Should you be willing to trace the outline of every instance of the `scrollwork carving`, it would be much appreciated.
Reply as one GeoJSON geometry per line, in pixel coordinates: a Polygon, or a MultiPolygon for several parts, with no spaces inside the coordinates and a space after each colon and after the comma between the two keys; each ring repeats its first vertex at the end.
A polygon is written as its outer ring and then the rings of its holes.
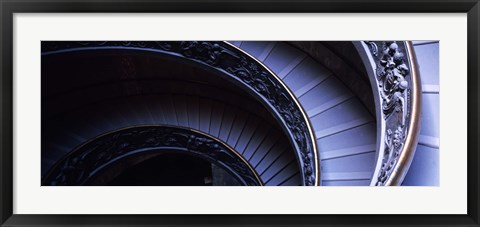
{"type": "Polygon", "coordinates": [[[82,145],[71,153],[52,170],[45,178],[43,185],[84,185],[98,172],[110,163],[127,156],[138,154],[140,152],[160,152],[165,148],[171,149],[176,148],[182,152],[194,154],[221,166],[229,172],[245,185],[261,185],[260,181],[251,168],[237,155],[232,150],[222,143],[210,136],[184,128],[169,126],[139,126],[125,129],[106,134],[82,145]]]}
{"type": "Polygon", "coordinates": [[[382,116],[384,118],[386,127],[385,132],[385,148],[383,151],[383,157],[379,173],[378,173],[376,185],[385,185],[396,165],[403,148],[408,129],[406,125],[409,120],[410,99],[410,71],[406,62],[404,53],[405,47],[394,41],[386,42],[365,42],[370,46],[370,50],[375,58],[377,73],[378,89],[381,100],[382,116]],[[382,47],[381,53],[378,52],[378,46],[382,47]]]}

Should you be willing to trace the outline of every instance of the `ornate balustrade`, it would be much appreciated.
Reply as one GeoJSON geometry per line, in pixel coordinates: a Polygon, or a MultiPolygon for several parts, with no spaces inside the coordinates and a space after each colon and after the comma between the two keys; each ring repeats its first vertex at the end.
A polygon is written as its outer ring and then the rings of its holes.
{"type": "Polygon", "coordinates": [[[112,166],[120,160],[147,154],[159,154],[167,152],[185,153],[198,156],[215,164],[224,169],[239,181],[242,185],[255,186],[263,185],[263,183],[258,175],[248,162],[241,157],[235,150],[219,140],[206,134],[191,129],[169,126],[139,126],[123,129],[100,136],[83,144],[74,150],[54,167],[47,175],[42,185],[88,185],[95,179],[98,174],[112,166]]]}
{"type": "Polygon", "coordinates": [[[412,44],[408,42],[382,41],[376,41],[374,42],[359,42],[355,44],[367,67],[367,71],[372,86],[377,112],[377,161],[371,185],[400,185],[407,172],[412,160],[416,149],[417,139],[420,127],[421,101],[421,84],[412,44]]]}

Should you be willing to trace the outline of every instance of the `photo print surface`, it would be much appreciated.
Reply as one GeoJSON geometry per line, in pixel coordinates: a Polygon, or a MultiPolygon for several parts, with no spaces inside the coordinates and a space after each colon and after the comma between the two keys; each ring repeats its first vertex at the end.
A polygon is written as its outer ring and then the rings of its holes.
{"type": "Polygon", "coordinates": [[[41,41],[41,173],[43,186],[379,186],[406,185],[439,186],[439,100],[438,41],[41,41]]]}

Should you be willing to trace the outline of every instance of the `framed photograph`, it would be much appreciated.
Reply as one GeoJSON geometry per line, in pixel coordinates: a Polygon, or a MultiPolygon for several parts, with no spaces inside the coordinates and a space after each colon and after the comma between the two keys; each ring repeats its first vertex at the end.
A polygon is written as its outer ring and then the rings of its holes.
{"type": "Polygon", "coordinates": [[[40,226],[63,225],[98,226],[119,225],[190,226],[221,225],[242,226],[367,225],[427,225],[478,226],[478,114],[478,1],[417,1],[407,2],[343,1],[337,2],[319,1],[303,2],[281,1],[147,1],[0,1],[2,22],[1,35],[1,125],[0,226],[40,226]]]}

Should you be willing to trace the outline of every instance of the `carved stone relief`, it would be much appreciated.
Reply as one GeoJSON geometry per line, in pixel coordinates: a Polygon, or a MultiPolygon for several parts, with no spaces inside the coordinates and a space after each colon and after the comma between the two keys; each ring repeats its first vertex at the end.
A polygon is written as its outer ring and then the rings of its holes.
{"type": "Polygon", "coordinates": [[[405,46],[394,41],[387,42],[364,42],[370,46],[370,50],[376,64],[376,75],[378,83],[378,89],[381,101],[382,115],[385,121],[386,128],[384,133],[385,137],[385,148],[383,152],[383,158],[378,176],[376,176],[376,185],[385,185],[396,165],[403,148],[408,128],[408,124],[410,113],[411,82],[410,71],[405,58],[405,46]]]}
{"type": "Polygon", "coordinates": [[[141,154],[143,152],[162,152],[162,149],[170,149],[174,148],[179,152],[183,152],[199,156],[223,168],[230,173],[245,185],[261,185],[260,180],[249,165],[238,156],[233,150],[214,138],[198,132],[184,128],[169,126],[139,126],[125,129],[106,134],[84,144],[70,153],[67,157],[57,164],[44,180],[43,185],[70,185],[75,186],[88,184],[89,180],[98,172],[105,168],[110,164],[122,158],[141,154]]]}

